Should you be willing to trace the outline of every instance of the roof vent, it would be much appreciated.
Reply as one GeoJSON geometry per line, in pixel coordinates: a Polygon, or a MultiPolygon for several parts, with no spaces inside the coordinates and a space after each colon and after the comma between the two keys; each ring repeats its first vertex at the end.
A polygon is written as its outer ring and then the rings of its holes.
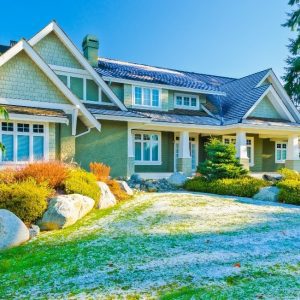
{"type": "Polygon", "coordinates": [[[96,36],[88,34],[85,37],[83,40],[82,45],[83,53],[85,57],[93,67],[97,67],[98,65],[98,58],[99,42],[98,38],[96,36]]]}

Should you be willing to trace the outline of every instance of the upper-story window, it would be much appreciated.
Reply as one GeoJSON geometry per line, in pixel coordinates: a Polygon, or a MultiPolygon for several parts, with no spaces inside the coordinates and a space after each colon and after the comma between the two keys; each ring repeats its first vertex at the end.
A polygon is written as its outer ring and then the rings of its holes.
{"type": "Polygon", "coordinates": [[[198,110],[200,106],[199,103],[199,98],[197,95],[183,94],[176,93],[175,96],[175,108],[187,109],[191,109],[198,110]]]}
{"type": "Polygon", "coordinates": [[[148,107],[152,107],[156,108],[160,107],[160,90],[158,89],[145,87],[141,87],[135,86],[133,89],[133,103],[135,106],[148,107]]]}
{"type": "Polygon", "coordinates": [[[101,102],[101,90],[95,82],[91,79],[86,76],[75,76],[67,74],[60,73],[58,76],[69,89],[81,100],[85,102],[93,103],[97,102],[101,102]]]}

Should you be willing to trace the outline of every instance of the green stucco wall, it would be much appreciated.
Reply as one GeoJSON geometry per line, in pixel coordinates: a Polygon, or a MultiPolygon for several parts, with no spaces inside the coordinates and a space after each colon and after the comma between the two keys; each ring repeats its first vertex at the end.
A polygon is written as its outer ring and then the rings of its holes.
{"type": "MultiPolygon", "coordinates": [[[[127,122],[105,121],[101,121],[102,128],[100,132],[93,128],[90,133],[77,138],[76,139],[76,157],[75,155],[76,162],[88,171],[90,162],[102,162],[110,166],[111,166],[111,174],[113,177],[118,176],[127,176],[127,155],[128,151],[127,130],[127,122]]],[[[80,122],[77,129],[81,132],[86,130],[80,122]]]]}
{"type": "Polygon", "coordinates": [[[69,67],[71,68],[84,69],[62,42],[58,38],[55,33],[52,32],[45,37],[34,46],[34,48],[47,63],[59,66],[69,67]]]}
{"type": "Polygon", "coordinates": [[[265,171],[269,171],[270,172],[278,170],[280,168],[284,167],[284,164],[281,164],[275,163],[275,142],[268,139],[263,139],[263,156],[262,154],[263,160],[263,165],[262,163],[263,169],[261,170],[265,171]]]}
{"type": "Polygon", "coordinates": [[[250,117],[258,117],[267,118],[280,119],[282,118],[273,105],[266,95],[260,102],[255,109],[250,115],[250,117]]]}
{"type": "Polygon", "coordinates": [[[63,104],[70,103],[68,100],[28,56],[24,51],[22,51],[6,63],[0,68],[0,97],[7,98],[28,100],[44,102],[63,103],[63,104]]]}
{"type": "Polygon", "coordinates": [[[136,165],[135,168],[135,172],[173,172],[174,168],[174,134],[171,132],[162,132],[161,152],[162,164],[160,165],[136,165]]]}

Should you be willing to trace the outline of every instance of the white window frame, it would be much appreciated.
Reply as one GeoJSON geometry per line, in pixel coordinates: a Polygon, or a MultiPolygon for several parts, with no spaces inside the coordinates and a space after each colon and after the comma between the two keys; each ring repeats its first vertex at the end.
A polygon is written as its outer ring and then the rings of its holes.
{"type": "MultiPolygon", "coordinates": [[[[250,148],[251,158],[249,158],[249,166],[252,167],[255,165],[254,160],[254,137],[248,137],[247,135],[246,140],[251,140],[251,145],[246,145],[248,149],[249,148],[250,148]]],[[[236,142],[236,137],[234,136],[223,136],[222,139],[223,143],[225,143],[225,139],[229,139],[230,143],[231,143],[235,144],[236,142]],[[234,143],[233,141],[234,139],[234,143]]]]}
{"type": "MultiPolygon", "coordinates": [[[[284,141],[276,141],[275,144],[275,163],[285,163],[286,160],[280,159],[282,160],[277,160],[277,145],[279,144],[283,145],[284,143],[286,146],[285,151],[286,149],[286,157],[287,155],[288,147],[288,143],[284,141]]],[[[282,151],[283,147],[282,149],[281,147],[281,153],[282,151]]],[[[281,156],[282,158],[282,153],[281,156]]]]}
{"type": "Polygon", "coordinates": [[[199,97],[198,95],[190,94],[179,93],[175,93],[174,96],[174,107],[176,108],[192,110],[199,110],[200,108],[200,102],[199,97]],[[184,105],[184,97],[188,97],[189,99],[189,104],[188,106],[184,105]],[[196,106],[191,106],[191,98],[196,98],[196,106]],[[177,97],[182,97],[182,105],[178,105],[177,102],[177,97]]]}
{"type": "Polygon", "coordinates": [[[161,94],[161,89],[147,86],[139,86],[135,85],[133,86],[132,87],[132,103],[133,107],[144,109],[149,109],[153,110],[157,109],[161,109],[161,98],[162,92],[161,94]],[[141,88],[142,92],[141,98],[142,102],[142,104],[136,104],[135,93],[135,88],[141,88]],[[145,105],[144,102],[144,89],[149,89],[150,91],[150,105],[145,105]],[[152,103],[152,96],[153,90],[157,90],[159,99],[158,100],[158,106],[153,106],[152,103]]]}
{"type": "Polygon", "coordinates": [[[0,150],[0,165],[5,165],[26,164],[29,162],[34,162],[33,155],[33,136],[44,136],[44,157],[41,161],[45,161],[49,160],[49,123],[41,122],[35,122],[22,120],[18,121],[4,120],[0,120],[0,142],[2,142],[2,134],[13,135],[13,161],[2,161],[3,155],[0,150]],[[17,161],[18,139],[18,135],[24,135],[29,136],[29,160],[25,161],[17,161]],[[29,132],[19,132],[17,129],[18,123],[23,124],[29,124],[29,132]],[[13,123],[14,125],[13,131],[2,131],[2,123],[13,123]],[[33,125],[44,125],[44,133],[33,133],[33,125]]]}
{"type": "Polygon", "coordinates": [[[150,160],[148,161],[142,160],[144,159],[137,161],[136,159],[135,161],[135,165],[160,165],[162,164],[161,157],[161,132],[151,131],[132,131],[132,136],[134,149],[134,159],[135,157],[135,142],[141,142],[141,149],[142,159],[143,157],[143,134],[147,134],[151,135],[154,134],[158,136],[158,161],[152,161],[152,148],[151,143],[152,145],[152,140],[150,137],[150,160]],[[141,134],[142,138],[141,140],[136,140],[135,138],[135,134],[141,134]]]}
{"type": "Polygon", "coordinates": [[[78,99],[82,101],[81,102],[89,104],[93,104],[110,105],[110,106],[114,105],[113,103],[109,103],[105,102],[102,101],[102,90],[100,86],[95,82],[91,76],[80,74],[76,73],[76,74],[65,72],[60,71],[56,71],[57,76],[58,75],[65,76],[67,77],[67,86],[70,90],[70,87],[71,77],[84,79],[83,80],[83,98],[85,99],[78,99]],[[98,88],[98,101],[94,101],[88,100],[86,98],[87,94],[85,93],[87,92],[86,89],[87,84],[86,81],[88,80],[92,80],[97,84],[98,88]]]}

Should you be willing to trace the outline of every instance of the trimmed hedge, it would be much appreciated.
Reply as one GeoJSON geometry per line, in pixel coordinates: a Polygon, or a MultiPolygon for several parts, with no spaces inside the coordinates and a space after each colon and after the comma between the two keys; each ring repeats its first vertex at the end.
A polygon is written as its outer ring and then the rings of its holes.
{"type": "Polygon", "coordinates": [[[263,180],[254,178],[247,177],[238,179],[220,179],[209,181],[202,177],[196,177],[187,181],[184,186],[186,190],[201,192],[219,194],[224,195],[228,195],[244,197],[253,197],[257,193],[258,193],[260,188],[270,185],[263,180]]]}
{"type": "Polygon", "coordinates": [[[280,181],[277,185],[280,190],[279,195],[279,201],[281,202],[300,205],[300,180],[287,179],[286,180],[280,181]]]}
{"type": "Polygon", "coordinates": [[[9,210],[15,214],[26,223],[31,223],[35,221],[42,216],[47,207],[47,199],[55,192],[46,185],[48,184],[38,184],[32,179],[28,179],[28,180],[21,182],[9,184],[0,183],[0,208],[9,210]]]}
{"type": "Polygon", "coordinates": [[[64,182],[65,191],[67,194],[71,194],[75,193],[84,195],[89,197],[95,200],[95,205],[97,205],[99,201],[100,197],[100,189],[97,183],[96,177],[91,173],[89,173],[83,170],[78,168],[79,169],[71,169],[67,178],[64,182]]]}

